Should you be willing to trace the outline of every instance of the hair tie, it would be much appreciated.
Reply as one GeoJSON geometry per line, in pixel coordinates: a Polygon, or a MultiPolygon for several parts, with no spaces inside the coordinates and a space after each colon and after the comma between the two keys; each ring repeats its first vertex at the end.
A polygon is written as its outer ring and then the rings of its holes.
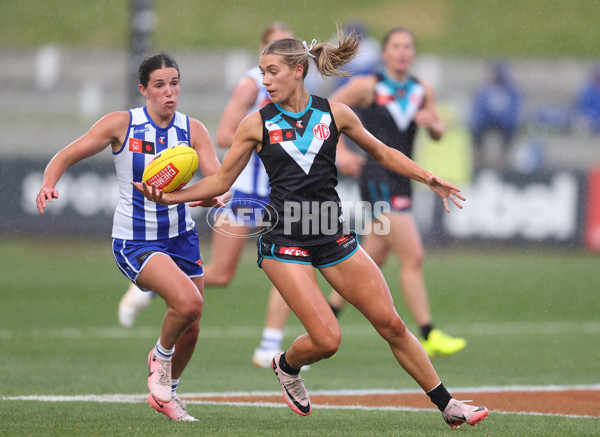
{"type": "Polygon", "coordinates": [[[315,39],[314,38],[311,42],[310,48],[309,46],[308,46],[306,41],[302,41],[302,43],[307,52],[308,56],[314,59],[316,58],[316,55],[312,54],[311,51],[312,50],[314,45],[317,44],[317,40],[315,39]]]}

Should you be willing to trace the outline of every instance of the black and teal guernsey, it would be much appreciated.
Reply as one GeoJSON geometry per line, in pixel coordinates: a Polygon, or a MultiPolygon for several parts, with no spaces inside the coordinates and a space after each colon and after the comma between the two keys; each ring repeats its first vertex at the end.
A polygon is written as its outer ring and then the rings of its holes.
{"type": "MultiPolygon", "coordinates": [[[[377,76],[377,81],[375,89],[375,97],[372,104],[365,108],[353,108],[368,131],[385,144],[400,151],[410,158],[412,156],[417,128],[414,117],[418,110],[422,108],[425,100],[425,89],[418,79],[412,76],[401,82],[395,81],[382,71],[377,76]]],[[[390,195],[399,195],[411,197],[411,190],[410,179],[399,175],[385,168],[376,162],[371,156],[367,156],[360,180],[361,192],[368,191],[367,184],[373,185],[389,187],[390,195]]],[[[369,200],[374,201],[373,196],[370,196],[369,200]]]]}
{"type": "Polygon", "coordinates": [[[326,243],[337,239],[343,235],[343,217],[340,199],[335,189],[337,185],[336,150],[339,135],[328,100],[317,96],[310,96],[308,106],[298,114],[284,110],[276,103],[269,104],[259,110],[263,123],[262,147],[259,154],[268,174],[271,188],[270,197],[271,210],[276,210],[277,220],[271,220],[271,228],[264,236],[270,240],[279,244],[308,246],[326,243]]]}

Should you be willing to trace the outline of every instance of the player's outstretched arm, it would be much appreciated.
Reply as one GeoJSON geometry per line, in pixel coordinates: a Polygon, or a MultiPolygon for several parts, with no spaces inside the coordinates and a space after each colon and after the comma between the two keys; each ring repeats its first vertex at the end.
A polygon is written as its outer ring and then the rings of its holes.
{"type": "Polygon", "coordinates": [[[442,198],[446,211],[449,212],[448,198],[458,207],[463,208],[459,200],[465,201],[466,199],[460,192],[459,188],[424,169],[415,162],[399,151],[385,145],[366,130],[354,112],[344,104],[338,103],[331,103],[332,109],[339,130],[346,135],[380,164],[396,173],[426,184],[437,194],[442,198]]]}
{"type": "Polygon", "coordinates": [[[129,123],[129,115],[127,111],[119,111],[108,114],[103,117],[92,126],[87,133],[61,150],[51,159],[46,168],[44,174],[41,188],[36,198],[36,204],[39,212],[43,215],[48,202],[58,198],[59,194],[55,187],[55,185],[69,167],[86,158],[94,155],[100,152],[110,145],[116,150],[120,148],[122,139],[118,136],[124,134],[129,123]]]}

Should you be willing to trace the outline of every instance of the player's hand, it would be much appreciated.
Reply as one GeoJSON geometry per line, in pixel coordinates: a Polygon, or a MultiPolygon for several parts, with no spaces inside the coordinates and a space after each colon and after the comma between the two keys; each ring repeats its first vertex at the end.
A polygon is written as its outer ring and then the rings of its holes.
{"type": "Polygon", "coordinates": [[[466,198],[460,193],[460,189],[454,185],[444,180],[433,175],[430,175],[427,181],[428,186],[437,194],[442,198],[446,212],[450,212],[448,201],[449,198],[458,208],[462,209],[462,205],[459,200],[466,201],[466,198]]]}
{"type": "Polygon", "coordinates": [[[42,216],[44,214],[44,210],[47,206],[47,202],[51,202],[52,200],[59,197],[59,194],[57,190],[53,188],[41,187],[40,191],[36,198],[37,209],[42,216]]]}
{"type": "Polygon", "coordinates": [[[146,182],[142,181],[143,182],[131,182],[132,185],[149,200],[163,205],[170,205],[168,193],[164,193],[163,190],[152,185],[152,186],[148,185],[146,182]]]}
{"type": "Polygon", "coordinates": [[[218,197],[212,197],[214,198],[197,201],[191,202],[188,205],[191,207],[205,207],[209,208],[214,207],[218,208],[226,206],[225,205],[225,203],[218,197]]]}
{"type": "Polygon", "coordinates": [[[231,194],[228,190],[228,192],[220,196],[211,198],[212,199],[207,199],[199,201],[191,202],[188,205],[191,207],[214,207],[219,208],[224,207],[226,203],[230,200],[231,194]]]}
{"type": "Polygon", "coordinates": [[[421,127],[428,129],[432,127],[437,120],[434,112],[427,108],[422,109],[418,110],[413,119],[416,124],[421,127]]]}

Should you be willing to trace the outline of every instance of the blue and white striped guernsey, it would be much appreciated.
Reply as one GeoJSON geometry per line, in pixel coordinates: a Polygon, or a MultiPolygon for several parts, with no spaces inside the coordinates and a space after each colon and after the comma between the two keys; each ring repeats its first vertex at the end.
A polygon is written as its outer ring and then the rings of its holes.
{"type": "MultiPolygon", "coordinates": [[[[259,158],[256,152],[253,152],[249,161],[232,186],[232,189],[242,192],[249,195],[264,197],[269,196],[269,180],[263,164],[259,158]]],[[[258,65],[247,72],[246,77],[253,79],[258,88],[257,98],[248,113],[256,112],[267,104],[271,102],[269,95],[265,87],[262,83],[262,76],[258,65]]]]}
{"type": "Polygon", "coordinates": [[[149,201],[131,185],[130,181],[141,181],[145,166],[159,153],[168,148],[181,144],[190,145],[189,120],[186,115],[176,112],[170,125],[165,128],[158,127],[149,116],[145,107],[140,107],[129,111],[131,118],[125,142],[121,150],[113,154],[119,186],[120,197],[114,215],[112,237],[129,240],[155,240],[175,237],[195,227],[195,224],[191,217],[189,207],[185,204],[165,206],[149,201]]]}

